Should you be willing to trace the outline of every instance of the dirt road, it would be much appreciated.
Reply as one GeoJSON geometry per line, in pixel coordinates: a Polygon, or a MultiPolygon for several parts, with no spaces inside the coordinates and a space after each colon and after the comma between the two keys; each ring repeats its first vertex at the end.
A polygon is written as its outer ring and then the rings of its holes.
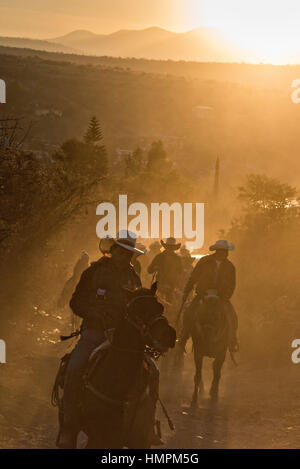
{"type": "MultiPolygon", "coordinates": [[[[171,432],[167,427],[164,417],[158,412],[162,425],[165,448],[300,448],[300,367],[289,362],[277,369],[276,364],[258,368],[241,357],[238,369],[227,359],[224,368],[219,402],[213,405],[207,397],[199,401],[199,408],[192,412],[189,406],[193,383],[193,368],[192,355],[188,354],[185,360],[185,366],[181,384],[162,375],[161,394],[176,427],[175,432],[171,432]]],[[[28,343],[26,352],[21,344],[13,350],[8,350],[8,363],[0,366],[0,448],[55,448],[57,421],[56,409],[52,408],[50,402],[51,389],[59,358],[64,352],[67,345],[49,343],[42,345],[35,345],[33,352],[28,343]]],[[[211,362],[208,358],[204,372],[207,392],[211,374],[211,362]]]]}

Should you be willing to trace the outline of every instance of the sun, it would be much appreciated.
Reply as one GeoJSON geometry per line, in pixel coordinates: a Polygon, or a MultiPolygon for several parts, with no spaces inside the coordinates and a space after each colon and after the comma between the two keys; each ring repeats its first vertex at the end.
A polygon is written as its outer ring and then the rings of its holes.
{"type": "Polygon", "coordinates": [[[256,62],[285,63],[300,62],[300,0],[201,0],[190,0],[189,4],[191,24],[215,27],[221,31],[234,43],[247,51],[247,59],[256,62]]]}

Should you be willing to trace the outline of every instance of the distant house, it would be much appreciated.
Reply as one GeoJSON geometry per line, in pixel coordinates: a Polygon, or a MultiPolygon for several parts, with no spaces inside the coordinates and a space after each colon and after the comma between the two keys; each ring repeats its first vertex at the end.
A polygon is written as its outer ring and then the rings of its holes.
{"type": "Polygon", "coordinates": [[[126,157],[130,156],[132,152],[131,150],[116,148],[117,159],[119,162],[123,161],[126,157]]]}
{"type": "Polygon", "coordinates": [[[35,115],[39,117],[45,117],[47,116],[60,118],[63,116],[63,112],[59,110],[55,109],[43,109],[39,108],[35,110],[35,115]]]}
{"type": "Polygon", "coordinates": [[[213,117],[214,109],[212,106],[202,105],[198,105],[194,107],[193,108],[193,112],[196,117],[201,119],[205,119],[213,117]]]}

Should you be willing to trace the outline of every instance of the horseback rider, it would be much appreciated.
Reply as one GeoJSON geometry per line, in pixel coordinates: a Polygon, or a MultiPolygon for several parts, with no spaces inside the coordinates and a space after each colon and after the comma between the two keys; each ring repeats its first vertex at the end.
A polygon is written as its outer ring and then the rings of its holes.
{"type": "Polygon", "coordinates": [[[143,273],[143,282],[142,280],[143,285],[151,286],[152,282],[152,277],[154,276],[148,273],[148,268],[155,256],[161,252],[161,243],[157,241],[155,241],[150,244],[146,255],[141,258],[142,269],[143,273]]]}
{"type": "Polygon", "coordinates": [[[124,230],[119,233],[110,250],[111,257],[104,256],[84,271],[70,301],[70,306],[74,313],[83,319],[80,339],[72,353],[68,364],[65,381],[63,402],[64,422],[58,445],[62,448],[75,448],[75,439],[79,429],[78,407],[80,399],[82,377],[92,351],[103,342],[111,337],[112,332],[122,318],[127,302],[126,289],[133,290],[141,287],[140,279],[131,264],[133,253],[142,254],[144,253],[136,248],[136,236],[132,233],[124,230]]]}
{"type": "Polygon", "coordinates": [[[185,245],[180,248],[179,254],[180,253],[183,269],[183,276],[184,280],[183,285],[186,284],[186,283],[190,276],[193,270],[193,267],[194,257],[191,256],[190,252],[185,245]]]}
{"type": "Polygon", "coordinates": [[[180,247],[182,243],[177,243],[176,239],[170,236],[165,242],[161,239],[161,243],[164,248],[164,251],[156,255],[148,268],[148,274],[157,274],[158,290],[165,298],[168,302],[172,302],[174,290],[178,284],[183,271],[182,262],[180,256],[176,252],[180,247]]]}
{"type": "Polygon", "coordinates": [[[186,343],[190,336],[193,324],[196,307],[200,300],[205,300],[213,291],[220,302],[225,311],[229,327],[229,350],[233,352],[238,350],[237,330],[238,324],[237,314],[230,301],[230,299],[235,289],[236,281],[236,276],[235,267],[228,258],[229,251],[234,250],[234,245],[225,240],[219,240],[208,249],[214,253],[201,258],[196,265],[186,285],[183,296],[182,305],[183,305],[194,287],[196,287],[196,295],[191,304],[185,311],[183,321],[183,326],[179,343],[179,350],[184,351],[186,343]]]}

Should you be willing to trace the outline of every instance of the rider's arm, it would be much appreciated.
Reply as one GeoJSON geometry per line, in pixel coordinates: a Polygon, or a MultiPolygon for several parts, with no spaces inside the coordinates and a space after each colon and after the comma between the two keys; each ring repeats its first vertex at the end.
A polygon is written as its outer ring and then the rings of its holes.
{"type": "Polygon", "coordinates": [[[228,271],[226,279],[226,282],[220,293],[221,298],[225,300],[230,300],[230,299],[234,292],[236,284],[236,273],[234,265],[231,262],[228,267],[228,271]]]}
{"type": "Polygon", "coordinates": [[[94,285],[93,279],[95,271],[95,265],[93,265],[83,272],[70,301],[70,306],[74,314],[82,318],[86,318],[92,315],[96,315],[99,309],[99,301],[97,301],[94,285]]]}

